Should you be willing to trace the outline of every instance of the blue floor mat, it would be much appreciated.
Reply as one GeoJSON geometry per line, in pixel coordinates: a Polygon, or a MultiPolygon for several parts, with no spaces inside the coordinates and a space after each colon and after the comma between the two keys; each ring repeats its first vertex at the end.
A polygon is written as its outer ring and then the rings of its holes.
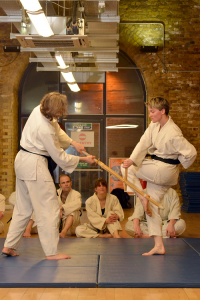
{"type": "MultiPolygon", "coordinates": [[[[198,274],[200,269],[200,257],[196,250],[190,245],[194,240],[196,247],[200,246],[199,239],[186,239],[188,242],[183,239],[164,239],[164,243],[166,251],[166,256],[158,256],[144,257],[141,254],[150,250],[154,245],[154,239],[90,239],[72,238],[60,239],[58,250],[71,256],[70,260],[50,261],[46,260],[39,239],[35,238],[30,239],[22,239],[18,251],[20,257],[8,257],[0,256],[0,287],[101,287],[200,287],[200,279],[198,274]]],[[[0,249],[2,249],[5,239],[0,237],[0,249]]]]}
{"type": "Polygon", "coordinates": [[[162,288],[166,287],[170,288],[191,287],[191,288],[200,287],[200,257],[196,256],[197,257],[179,256],[167,256],[169,255],[161,256],[157,255],[153,256],[139,256],[131,255],[127,256],[109,255],[100,255],[98,287],[113,287],[129,288],[133,287],[146,288],[162,288]]]}
{"type": "Polygon", "coordinates": [[[189,245],[200,255],[200,238],[184,238],[183,240],[189,245]]]}

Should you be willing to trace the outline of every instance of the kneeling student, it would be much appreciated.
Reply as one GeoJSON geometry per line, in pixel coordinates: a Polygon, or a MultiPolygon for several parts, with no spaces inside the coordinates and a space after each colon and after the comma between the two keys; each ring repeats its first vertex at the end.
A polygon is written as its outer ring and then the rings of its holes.
{"type": "MultiPolygon", "coordinates": [[[[69,231],[71,235],[75,235],[75,230],[78,225],[80,225],[80,211],[82,203],[81,194],[78,192],[72,189],[72,182],[70,176],[65,174],[61,174],[59,178],[59,183],[60,189],[57,190],[59,207],[60,207],[60,216],[61,222],[60,226],[61,230],[60,235],[59,233],[60,238],[64,238],[67,234],[68,230],[69,231]]],[[[26,228],[25,232],[23,236],[26,237],[30,237],[32,232],[33,233],[37,233],[36,221],[35,217],[34,212],[33,213],[26,228]]]]}
{"type": "Polygon", "coordinates": [[[95,191],[94,195],[87,199],[86,206],[87,216],[90,222],[89,224],[85,224],[81,225],[76,228],[76,233],[77,237],[94,238],[98,237],[107,238],[113,237],[116,238],[120,238],[119,232],[123,231],[119,221],[122,221],[124,218],[124,213],[119,201],[117,197],[111,194],[107,194],[107,182],[103,178],[99,178],[95,184],[95,191]]]}
{"type": "MultiPolygon", "coordinates": [[[[180,235],[185,231],[186,227],[185,221],[182,219],[180,219],[181,212],[180,211],[180,206],[179,199],[178,195],[174,189],[170,188],[164,196],[164,198],[160,203],[164,206],[164,210],[160,209],[160,213],[162,220],[162,233],[164,238],[176,237],[180,235]]],[[[149,238],[148,225],[146,219],[144,215],[144,209],[139,198],[137,198],[136,205],[134,212],[132,216],[128,218],[129,221],[125,224],[125,229],[128,234],[136,238],[149,238]]]]}

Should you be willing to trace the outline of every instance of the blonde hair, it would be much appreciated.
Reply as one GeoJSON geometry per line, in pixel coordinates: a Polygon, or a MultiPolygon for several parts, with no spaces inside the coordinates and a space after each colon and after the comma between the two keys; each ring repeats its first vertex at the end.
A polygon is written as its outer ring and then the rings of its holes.
{"type": "Polygon", "coordinates": [[[48,119],[51,121],[55,118],[64,114],[67,114],[67,99],[66,95],[63,95],[57,92],[53,92],[46,94],[43,98],[40,103],[41,104],[40,109],[41,113],[48,119]]]}
{"type": "Polygon", "coordinates": [[[169,103],[165,98],[159,97],[155,97],[151,99],[145,103],[145,105],[151,108],[155,108],[161,111],[163,109],[165,109],[165,114],[168,115],[170,106],[169,107],[169,103]]]}

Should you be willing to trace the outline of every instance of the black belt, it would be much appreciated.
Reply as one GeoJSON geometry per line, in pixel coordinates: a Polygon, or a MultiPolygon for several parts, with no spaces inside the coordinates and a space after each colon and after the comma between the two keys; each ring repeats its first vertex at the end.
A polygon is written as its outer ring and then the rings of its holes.
{"type": "Polygon", "coordinates": [[[166,159],[159,157],[155,155],[151,155],[147,154],[148,157],[149,155],[152,159],[156,160],[161,161],[168,164],[176,165],[180,164],[180,162],[177,158],[176,160],[172,159],[166,159]]]}
{"type": "Polygon", "coordinates": [[[53,181],[54,179],[53,170],[54,172],[53,164],[54,162],[50,156],[48,156],[44,155],[31,152],[25,149],[21,146],[20,145],[20,150],[22,150],[26,152],[41,156],[45,157],[48,161],[48,168],[50,173],[53,178],[53,181]]]}

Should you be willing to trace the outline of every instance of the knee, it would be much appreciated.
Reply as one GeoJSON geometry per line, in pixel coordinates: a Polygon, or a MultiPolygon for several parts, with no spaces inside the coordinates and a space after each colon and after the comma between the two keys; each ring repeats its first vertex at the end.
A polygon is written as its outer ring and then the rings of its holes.
{"type": "Polygon", "coordinates": [[[81,225],[79,226],[77,226],[75,230],[75,233],[78,238],[81,238],[82,236],[83,229],[81,225]]]}
{"type": "Polygon", "coordinates": [[[181,235],[186,229],[186,224],[185,220],[181,219],[180,219],[176,222],[175,226],[175,230],[177,235],[181,235]]]}

